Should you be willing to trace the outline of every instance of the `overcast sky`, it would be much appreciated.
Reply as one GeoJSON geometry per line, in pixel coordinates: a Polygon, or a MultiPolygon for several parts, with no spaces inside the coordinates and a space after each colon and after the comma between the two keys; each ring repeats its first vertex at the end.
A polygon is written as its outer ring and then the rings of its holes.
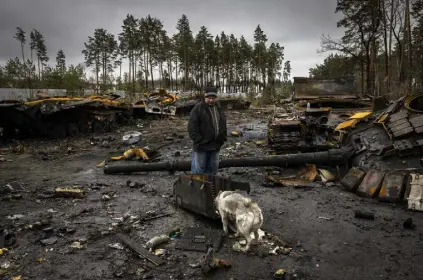
{"type": "Polygon", "coordinates": [[[44,35],[49,52],[50,62],[54,64],[57,51],[63,49],[67,58],[67,64],[83,62],[82,50],[83,44],[96,28],[103,28],[117,35],[121,30],[122,21],[128,13],[138,18],[144,17],[148,15],[159,18],[170,35],[176,32],[175,24],[183,13],[188,16],[194,36],[202,24],[206,26],[214,36],[222,31],[228,34],[233,33],[237,37],[244,35],[251,43],[255,27],[259,24],[267,35],[270,42],[277,42],[285,47],[285,59],[291,61],[292,71],[292,76],[308,76],[308,70],[316,64],[322,62],[326,54],[317,54],[320,44],[320,38],[322,34],[330,34],[335,37],[341,35],[343,31],[336,28],[338,17],[334,12],[337,0],[180,0],[0,0],[0,63],[2,64],[11,57],[21,56],[19,43],[13,38],[17,25],[29,33],[31,29],[37,29],[44,35]]]}

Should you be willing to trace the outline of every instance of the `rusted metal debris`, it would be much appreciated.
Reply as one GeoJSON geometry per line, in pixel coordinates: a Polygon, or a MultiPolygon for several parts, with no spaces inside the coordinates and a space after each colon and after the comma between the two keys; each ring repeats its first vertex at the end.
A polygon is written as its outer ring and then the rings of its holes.
{"type": "Polygon", "coordinates": [[[140,245],[139,242],[136,242],[127,236],[123,234],[118,233],[116,236],[120,241],[134,251],[143,258],[148,260],[154,264],[155,266],[159,266],[165,263],[165,261],[159,257],[151,253],[140,245]]]}
{"type": "Polygon", "coordinates": [[[215,198],[220,191],[231,191],[240,190],[249,193],[250,191],[250,186],[248,182],[237,182],[221,176],[183,174],[174,182],[173,191],[173,196],[177,205],[182,208],[187,209],[198,214],[215,219],[219,218],[215,210],[214,203],[215,198]]]}

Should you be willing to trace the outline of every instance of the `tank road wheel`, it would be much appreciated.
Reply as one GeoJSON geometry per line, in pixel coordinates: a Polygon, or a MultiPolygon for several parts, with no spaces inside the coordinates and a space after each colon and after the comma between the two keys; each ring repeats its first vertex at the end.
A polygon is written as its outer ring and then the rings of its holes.
{"type": "Polygon", "coordinates": [[[130,125],[131,123],[131,116],[130,114],[122,113],[118,113],[116,116],[117,123],[120,125],[130,125]]]}
{"type": "Polygon", "coordinates": [[[232,102],[228,102],[226,105],[226,107],[227,109],[232,110],[234,106],[232,102]]]}
{"type": "Polygon", "coordinates": [[[0,131],[1,133],[0,138],[7,139],[11,139],[15,137],[15,131],[14,127],[8,126],[4,126],[6,127],[0,127],[0,131]]]}
{"type": "Polygon", "coordinates": [[[90,126],[88,122],[81,122],[79,125],[79,131],[83,134],[85,135],[90,133],[90,126]]]}
{"type": "Polygon", "coordinates": [[[67,132],[68,136],[73,137],[74,137],[79,135],[79,128],[77,123],[68,123],[67,126],[67,132]]]}
{"type": "Polygon", "coordinates": [[[118,129],[119,125],[118,125],[117,121],[114,120],[110,122],[108,126],[108,132],[112,132],[118,129]]]}
{"type": "Polygon", "coordinates": [[[92,132],[97,133],[101,133],[105,131],[104,126],[105,125],[101,122],[97,120],[94,120],[92,123],[91,128],[92,126],[92,132]]]}
{"type": "Polygon", "coordinates": [[[51,132],[51,134],[52,138],[57,139],[61,139],[66,138],[67,134],[67,127],[63,124],[56,124],[58,125],[54,126],[51,132]]]}
{"type": "Polygon", "coordinates": [[[117,116],[115,115],[110,115],[105,121],[104,127],[107,132],[110,132],[118,128],[119,127],[117,123],[117,116]]]}

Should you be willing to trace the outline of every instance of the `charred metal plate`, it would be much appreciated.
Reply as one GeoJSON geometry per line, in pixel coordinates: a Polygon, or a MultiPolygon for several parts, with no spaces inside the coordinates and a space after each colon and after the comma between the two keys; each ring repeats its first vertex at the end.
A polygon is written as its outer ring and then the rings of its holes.
{"type": "Polygon", "coordinates": [[[198,214],[214,219],[218,219],[218,216],[215,211],[214,200],[219,191],[230,191],[241,190],[250,193],[250,186],[248,182],[241,182],[231,181],[230,179],[218,176],[206,175],[182,174],[174,183],[174,197],[176,204],[182,208],[186,209],[198,214]]]}
{"type": "Polygon", "coordinates": [[[405,182],[407,173],[402,171],[390,171],[386,173],[386,174],[379,192],[378,198],[380,201],[391,202],[397,202],[401,200],[404,193],[405,187],[405,182]]]}
{"type": "Polygon", "coordinates": [[[189,227],[184,229],[183,234],[180,238],[175,245],[175,248],[180,250],[193,251],[206,252],[209,247],[213,247],[217,252],[221,245],[223,237],[223,232],[222,230],[203,228],[205,227],[189,227]]]}
{"type": "Polygon", "coordinates": [[[373,197],[377,196],[380,190],[385,174],[385,173],[386,172],[375,169],[370,169],[365,176],[357,190],[357,194],[362,196],[369,197],[373,197]]]}
{"type": "Polygon", "coordinates": [[[355,192],[363,179],[365,175],[364,171],[356,167],[352,167],[348,172],[342,179],[340,183],[350,191],[355,192]]]}
{"type": "Polygon", "coordinates": [[[393,134],[394,133],[395,133],[399,131],[404,129],[411,128],[411,125],[407,122],[408,123],[404,123],[400,125],[393,127],[390,128],[393,134]]]}
{"type": "Polygon", "coordinates": [[[417,145],[419,146],[423,146],[423,139],[420,139],[416,140],[417,145]]]}
{"type": "Polygon", "coordinates": [[[412,118],[409,120],[413,127],[417,128],[418,127],[423,126],[423,115],[421,116],[420,116],[412,118]]]}
{"type": "Polygon", "coordinates": [[[407,127],[409,128],[406,128],[396,132],[393,132],[393,136],[395,137],[399,137],[407,135],[414,131],[415,130],[411,127],[407,127]]]}
{"type": "Polygon", "coordinates": [[[388,127],[392,129],[396,127],[401,126],[405,124],[411,125],[410,124],[407,118],[403,118],[405,119],[401,119],[394,122],[389,123],[388,126],[388,127]]]}
{"type": "Polygon", "coordinates": [[[406,118],[407,118],[408,114],[406,111],[399,111],[399,112],[394,114],[390,116],[389,121],[389,123],[392,123],[401,119],[406,118]]]}
{"type": "Polygon", "coordinates": [[[393,147],[398,150],[400,151],[404,151],[408,150],[413,149],[413,145],[411,141],[407,139],[403,140],[396,141],[393,143],[393,147]]]}

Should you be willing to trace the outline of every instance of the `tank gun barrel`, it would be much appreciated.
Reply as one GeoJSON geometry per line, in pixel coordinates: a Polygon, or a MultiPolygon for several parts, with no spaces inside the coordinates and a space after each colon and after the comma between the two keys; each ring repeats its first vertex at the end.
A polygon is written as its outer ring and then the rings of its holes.
{"type": "MultiPolygon", "coordinates": [[[[289,167],[302,165],[306,163],[311,164],[339,165],[346,164],[354,153],[355,150],[352,147],[348,146],[338,149],[332,149],[327,151],[307,153],[291,154],[270,156],[258,157],[236,158],[222,159],[219,162],[219,168],[238,167],[261,167],[270,166],[289,167]]],[[[138,163],[118,165],[106,165],[104,168],[104,174],[134,173],[137,172],[162,171],[187,171],[191,170],[191,161],[167,161],[169,162],[149,163],[138,163]]]]}

